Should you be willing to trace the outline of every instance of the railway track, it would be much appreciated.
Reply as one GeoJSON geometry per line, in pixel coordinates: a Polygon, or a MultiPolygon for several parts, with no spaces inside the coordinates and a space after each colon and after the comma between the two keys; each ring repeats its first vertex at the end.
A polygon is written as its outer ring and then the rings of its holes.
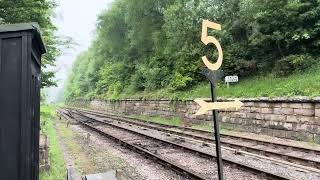
{"type": "MultiPolygon", "coordinates": [[[[229,159],[224,159],[224,162],[227,164],[234,166],[234,165],[239,168],[253,173],[256,174],[264,174],[266,178],[273,179],[288,179],[287,177],[279,175],[274,174],[264,170],[247,165],[242,164],[238,162],[233,161],[229,159]]],[[[84,115],[84,113],[78,112],[73,111],[73,112],[69,114],[76,114],[83,117],[88,121],[92,121],[101,123],[108,126],[126,131],[129,131],[130,133],[137,134],[144,136],[147,136],[144,134],[142,134],[136,131],[125,128],[124,129],[122,122],[120,125],[114,124],[99,120],[88,115],[84,115]]],[[[174,146],[178,148],[181,148],[188,151],[192,152],[193,154],[197,154],[201,156],[202,157],[210,158],[211,159],[216,157],[213,154],[204,152],[194,149],[190,147],[175,143],[161,139],[157,138],[151,138],[155,141],[160,141],[164,143],[170,144],[170,146],[174,146]]]]}
{"type": "Polygon", "coordinates": [[[77,120],[70,112],[58,112],[67,119],[71,118],[77,121],[82,125],[92,130],[105,137],[110,138],[114,140],[124,146],[146,157],[156,161],[164,166],[166,166],[178,173],[191,179],[202,180],[207,179],[201,175],[178,164],[169,159],[160,156],[152,152],[142,148],[139,146],[129,142],[128,140],[123,140],[123,139],[113,135],[110,133],[105,132],[93,126],[90,121],[77,120]]]}
{"type": "MultiPolygon", "coordinates": [[[[316,169],[320,169],[320,150],[313,149],[309,149],[304,147],[294,146],[287,145],[275,142],[256,140],[257,139],[221,134],[221,144],[225,147],[227,147],[267,157],[270,157],[295,164],[305,166],[305,168],[311,167],[316,169]]],[[[126,123],[154,129],[171,134],[175,134],[179,136],[186,137],[198,140],[208,143],[213,143],[214,139],[211,132],[189,128],[175,126],[162,124],[157,123],[153,122],[144,121],[140,119],[112,114],[107,114],[93,111],[85,110],[76,110],[104,118],[108,118],[126,123]]]]}

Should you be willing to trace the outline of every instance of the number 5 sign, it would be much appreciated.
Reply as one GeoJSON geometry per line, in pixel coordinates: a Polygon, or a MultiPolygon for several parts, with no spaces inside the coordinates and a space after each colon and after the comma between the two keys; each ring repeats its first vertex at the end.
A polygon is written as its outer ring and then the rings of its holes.
{"type": "MultiPolygon", "coordinates": [[[[210,80],[212,84],[215,84],[217,80],[219,75],[218,76],[216,71],[221,67],[223,60],[223,53],[222,48],[220,44],[216,38],[212,36],[208,36],[208,32],[209,28],[217,30],[221,30],[221,25],[207,20],[204,20],[202,26],[202,30],[201,41],[206,45],[210,44],[208,43],[213,43],[216,47],[218,51],[218,58],[216,62],[212,64],[205,55],[202,58],[203,63],[207,66],[208,70],[206,75],[209,80],[210,80]]],[[[243,107],[243,103],[239,101],[220,103],[215,102],[211,103],[207,103],[204,101],[200,99],[196,99],[195,102],[197,102],[201,107],[199,111],[195,114],[198,115],[204,114],[206,113],[210,110],[227,109],[234,108],[239,109],[242,105],[243,107]]]]}
{"type": "Polygon", "coordinates": [[[209,62],[209,61],[206,56],[203,56],[202,59],[205,65],[211,70],[217,70],[221,67],[223,59],[223,53],[222,48],[220,44],[217,39],[211,36],[208,36],[208,30],[209,28],[217,30],[221,30],[221,25],[213,22],[207,21],[209,20],[204,20],[202,26],[202,30],[201,41],[206,45],[210,44],[208,43],[212,43],[217,47],[218,53],[218,58],[217,62],[213,64],[209,62]]]}

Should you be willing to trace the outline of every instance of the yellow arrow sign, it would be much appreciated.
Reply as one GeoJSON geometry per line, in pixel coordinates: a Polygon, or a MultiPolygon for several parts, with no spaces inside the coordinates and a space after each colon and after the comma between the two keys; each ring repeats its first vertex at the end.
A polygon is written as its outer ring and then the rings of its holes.
{"type": "Polygon", "coordinates": [[[236,100],[232,102],[220,102],[208,103],[201,99],[195,99],[194,101],[200,105],[201,106],[199,110],[197,111],[196,115],[200,115],[205,114],[210,110],[214,110],[229,109],[233,108],[238,109],[243,106],[243,103],[238,100],[236,100]]]}

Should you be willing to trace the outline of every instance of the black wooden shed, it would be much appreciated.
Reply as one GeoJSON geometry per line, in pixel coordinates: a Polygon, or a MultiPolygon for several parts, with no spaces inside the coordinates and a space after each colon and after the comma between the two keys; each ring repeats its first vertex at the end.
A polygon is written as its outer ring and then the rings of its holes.
{"type": "Polygon", "coordinates": [[[40,119],[40,83],[41,61],[41,55],[46,52],[37,23],[30,24],[22,24],[0,25],[0,179],[11,180],[37,180],[39,172],[39,141],[40,119]]]}

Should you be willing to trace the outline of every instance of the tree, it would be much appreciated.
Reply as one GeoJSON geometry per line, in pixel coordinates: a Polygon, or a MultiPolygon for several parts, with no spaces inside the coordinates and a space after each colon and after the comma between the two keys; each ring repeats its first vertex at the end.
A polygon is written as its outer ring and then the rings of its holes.
{"type": "Polygon", "coordinates": [[[203,65],[200,58],[205,55],[213,62],[217,57],[215,47],[211,45],[206,46],[200,41],[202,19],[208,19],[222,25],[222,31],[209,31],[210,35],[215,36],[220,42],[224,50],[224,62],[222,68],[227,75],[237,74],[242,77],[246,77],[273,72],[277,74],[286,74],[278,72],[292,72],[306,68],[315,62],[320,44],[320,6],[318,0],[265,0],[259,1],[249,0],[121,0],[116,0],[111,7],[103,12],[98,18],[96,38],[86,54],[78,58],[75,68],[68,84],[68,91],[74,92],[69,99],[82,97],[91,98],[104,98],[108,99],[117,98],[121,94],[133,94],[137,92],[158,90],[163,89],[171,93],[185,90],[204,81],[203,76],[199,73],[203,65]],[[87,67],[79,72],[78,68],[83,66],[87,67]]]}
{"type": "Polygon", "coordinates": [[[41,75],[42,87],[55,86],[54,76],[55,72],[46,70],[48,66],[54,66],[55,60],[61,54],[60,47],[66,45],[68,42],[54,35],[54,32],[57,30],[51,20],[51,16],[53,15],[53,11],[56,6],[55,0],[0,0],[0,24],[26,23],[31,22],[37,22],[40,26],[44,41],[46,47],[48,52],[44,56],[42,60],[42,70],[41,75]]]}

